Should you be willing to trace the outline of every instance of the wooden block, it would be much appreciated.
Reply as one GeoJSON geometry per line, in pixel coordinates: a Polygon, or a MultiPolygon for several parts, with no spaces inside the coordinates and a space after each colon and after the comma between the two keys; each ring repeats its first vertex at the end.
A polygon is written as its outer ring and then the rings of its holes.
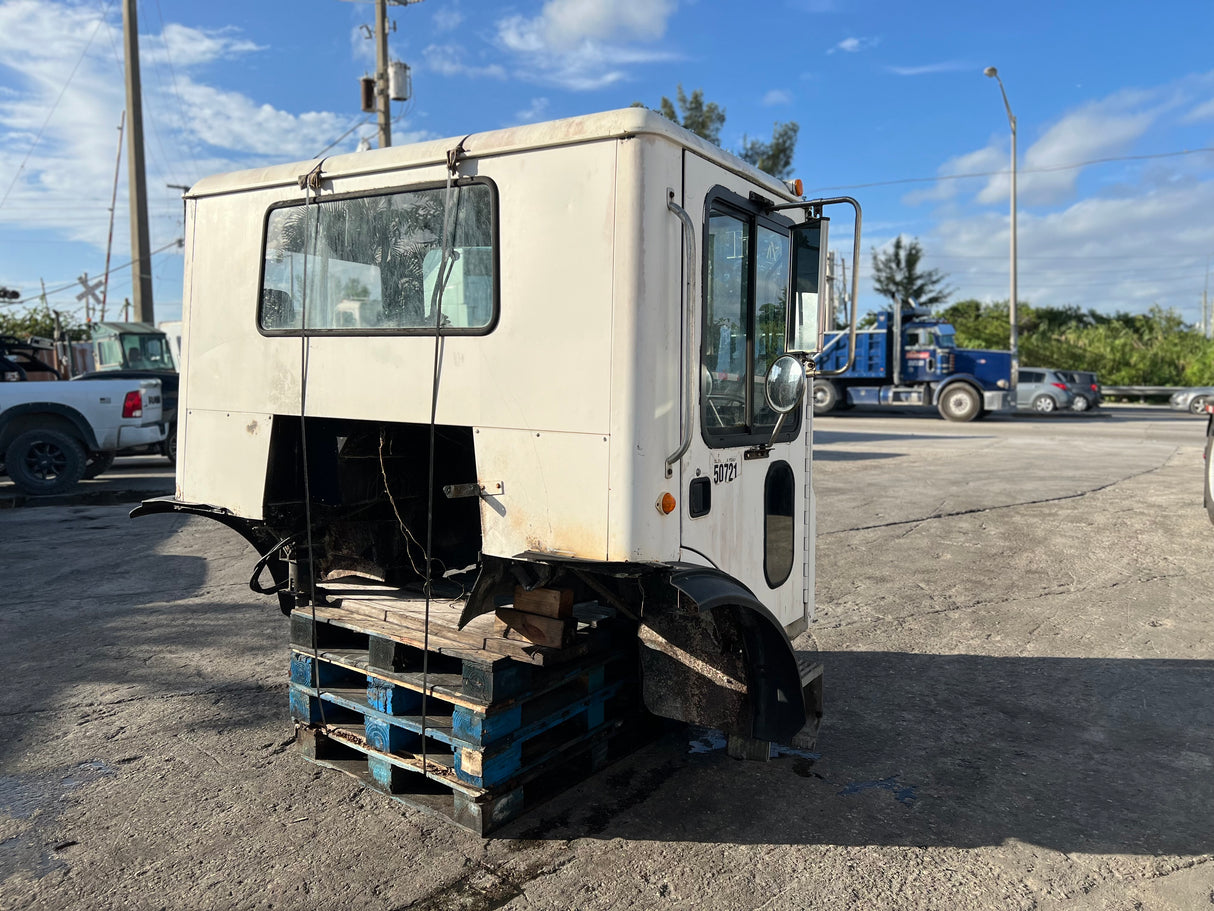
{"type": "Polygon", "coordinates": [[[497,702],[513,697],[523,691],[532,679],[531,666],[512,661],[500,659],[492,663],[465,661],[462,668],[462,691],[470,697],[490,703],[497,702]]]}
{"type": "Polygon", "coordinates": [[[422,693],[384,681],[372,676],[367,678],[367,703],[374,710],[392,715],[407,715],[416,713],[420,714],[422,702],[422,693]]]}
{"type": "Polygon", "coordinates": [[[573,600],[573,589],[555,589],[539,588],[529,591],[519,586],[515,587],[513,609],[552,618],[566,619],[572,616],[573,600]]]}
{"type": "Polygon", "coordinates": [[[515,609],[501,608],[496,611],[496,617],[533,644],[550,647],[561,648],[568,644],[573,635],[573,625],[571,621],[542,616],[515,609]]]}
{"type": "Polygon", "coordinates": [[[468,742],[482,746],[487,746],[499,739],[515,732],[522,725],[522,706],[517,704],[506,709],[488,714],[460,706],[453,707],[452,717],[452,732],[455,737],[468,742]]]}

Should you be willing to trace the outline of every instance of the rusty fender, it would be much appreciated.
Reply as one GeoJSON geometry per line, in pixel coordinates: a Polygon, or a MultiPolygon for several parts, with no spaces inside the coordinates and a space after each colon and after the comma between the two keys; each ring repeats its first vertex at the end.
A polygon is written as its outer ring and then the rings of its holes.
{"type": "Polygon", "coordinates": [[[656,610],[647,610],[639,627],[645,705],[657,715],[719,728],[729,734],[786,744],[805,726],[809,716],[795,654],[777,618],[740,582],[717,570],[695,566],[673,570],[667,580],[681,595],[656,610]]]}
{"type": "Polygon", "coordinates": [[[280,608],[284,614],[289,614],[294,605],[293,596],[289,590],[289,567],[283,556],[283,545],[292,539],[279,540],[263,522],[241,518],[224,509],[207,504],[189,503],[167,496],[145,500],[130,512],[130,518],[169,513],[181,513],[209,518],[235,531],[255,548],[261,557],[249,582],[251,590],[260,594],[278,594],[280,608]],[[263,569],[268,569],[274,582],[271,586],[262,586],[259,581],[263,569]]]}

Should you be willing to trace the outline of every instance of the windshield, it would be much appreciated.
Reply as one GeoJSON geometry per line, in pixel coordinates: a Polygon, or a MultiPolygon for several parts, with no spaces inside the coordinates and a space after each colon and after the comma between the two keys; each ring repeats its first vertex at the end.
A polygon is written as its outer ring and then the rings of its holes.
{"type": "Polygon", "coordinates": [[[127,368],[177,370],[166,336],[162,334],[123,333],[119,336],[127,368]]]}

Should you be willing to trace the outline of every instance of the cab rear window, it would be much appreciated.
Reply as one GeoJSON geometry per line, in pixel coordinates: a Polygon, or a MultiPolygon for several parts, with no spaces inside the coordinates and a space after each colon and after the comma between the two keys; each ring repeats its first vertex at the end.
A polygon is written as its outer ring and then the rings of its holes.
{"type": "Polygon", "coordinates": [[[343,197],[271,209],[267,216],[258,326],[268,333],[399,334],[475,334],[489,331],[496,320],[498,300],[494,194],[490,184],[479,181],[447,188],[437,187],[360,197],[343,197]]]}

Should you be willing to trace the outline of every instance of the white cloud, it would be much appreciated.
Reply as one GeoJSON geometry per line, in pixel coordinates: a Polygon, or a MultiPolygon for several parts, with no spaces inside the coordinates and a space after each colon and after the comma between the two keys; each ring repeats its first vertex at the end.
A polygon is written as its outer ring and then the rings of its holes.
{"type": "Polygon", "coordinates": [[[549,99],[543,97],[533,98],[527,108],[515,113],[516,122],[525,123],[534,122],[542,120],[546,117],[548,109],[550,105],[549,99]]]}
{"type": "Polygon", "coordinates": [[[774,89],[767,92],[762,99],[763,106],[773,106],[786,105],[792,102],[792,95],[788,91],[780,89],[774,89]]]}
{"type": "MultiPolygon", "coordinates": [[[[1132,147],[1133,142],[1144,135],[1158,116],[1158,112],[1119,95],[1108,100],[1087,105],[1065,116],[1053,125],[1024,153],[1018,176],[1018,197],[1027,204],[1048,204],[1060,201],[1072,195],[1082,169],[1042,170],[1120,154],[1132,147]]],[[[1007,198],[1010,187],[1010,176],[1003,174],[992,178],[978,196],[978,202],[990,203],[1007,198]]]]}
{"type": "Polygon", "coordinates": [[[489,77],[503,80],[506,76],[506,71],[501,65],[493,64],[478,66],[466,62],[468,52],[460,45],[449,44],[441,45],[434,44],[426,47],[423,52],[423,56],[426,68],[443,76],[489,77]]]}
{"type": "Polygon", "coordinates": [[[527,78],[573,90],[587,90],[601,88],[627,79],[630,67],[643,64],[677,59],[676,55],[664,51],[639,49],[627,42],[652,42],[664,36],[667,22],[678,4],[673,0],[550,0],[538,16],[530,18],[519,15],[505,17],[497,23],[496,41],[500,47],[519,59],[518,71],[527,78]]]}
{"type": "MultiPolygon", "coordinates": [[[[1214,183],[1206,156],[1197,154],[1137,160],[1128,157],[1207,144],[1193,115],[1207,106],[1214,74],[1195,74],[1156,88],[1120,91],[1065,112],[1041,128],[1019,120],[1021,155],[1018,176],[1018,295],[1023,300],[1039,306],[1077,306],[1099,310],[1141,312],[1156,303],[1177,309],[1189,323],[1200,320],[1199,308],[1210,241],[1208,213],[1214,205],[1214,183]],[[1083,166],[1098,159],[1123,159],[1083,166]]],[[[934,227],[917,220],[916,231],[933,257],[932,265],[943,269],[957,288],[955,297],[1005,301],[1008,295],[1009,214],[1009,137],[1003,113],[989,115],[999,122],[988,145],[945,162],[939,175],[994,174],[985,178],[938,181],[932,188],[905,194],[903,203],[935,202],[934,227]]]]}
{"type": "Polygon", "coordinates": [[[664,36],[667,21],[678,6],[675,0],[548,0],[538,17],[528,20],[521,17],[511,17],[520,22],[523,31],[540,33],[545,46],[556,51],[570,51],[581,47],[585,41],[603,41],[630,40],[653,41],[664,36]]]}
{"type": "Polygon", "coordinates": [[[955,61],[913,66],[892,66],[885,67],[888,71],[901,76],[914,76],[963,71],[971,68],[971,64],[955,61]]]}
{"type": "Polygon", "coordinates": [[[1214,99],[1210,99],[1193,107],[1183,118],[1183,122],[1190,123],[1194,123],[1209,120],[1214,120],[1214,99]]]}
{"type": "Polygon", "coordinates": [[[436,31],[441,32],[454,31],[464,20],[464,15],[457,10],[447,7],[440,7],[433,15],[432,19],[436,31]]]}
{"type": "Polygon", "coordinates": [[[952,199],[972,188],[973,182],[953,179],[955,175],[978,174],[986,174],[1010,167],[1010,160],[1006,150],[1001,151],[994,143],[981,149],[950,159],[938,169],[938,174],[945,179],[939,181],[929,188],[912,191],[903,197],[903,202],[909,205],[914,205],[924,202],[939,202],[952,199]]]}
{"type": "Polygon", "coordinates": [[[173,23],[166,23],[158,41],[142,42],[140,50],[140,63],[155,64],[167,59],[176,67],[195,66],[254,52],[265,50],[264,46],[239,38],[236,28],[228,28],[208,31],[173,23]]]}
{"type": "MultiPolygon", "coordinates": [[[[1022,211],[1018,218],[1018,297],[1037,306],[1064,306],[1141,312],[1154,303],[1176,307],[1189,322],[1197,321],[1208,245],[1208,232],[1189,227],[1204,224],[1214,203],[1214,180],[1201,180],[1145,192],[1129,191],[1123,196],[1082,199],[1061,210],[1044,214],[1022,211]],[[1127,213],[1132,213],[1133,230],[1116,228],[1126,224],[1127,213]]],[[[938,254],[958,291],[954,298],[1008,299],[1008,214],[986,213],[943,221],[923,246],[938,254]]]]}
{"type": "Polygon", "coordinates": [[[375,43],[373,39],[373,33],[366,26],[361,25],[350,28],[350,46],[353,59],[367,64],[370,70],[374,70],[376,59],[375,43]]]}
{"type": "MultiPolygon", "coordinates": [[[[11,189],[0,210],[0,224],[51,241],[84,243],[103,253],[106,246],[120,115],[126,104],[121,57],[121,20],[115,8],[105,16],[95,8],[46,0],[16,0],[0,4],[0,57],[8,86],[0,99],[0,198],[11,189]]],[[[261,53],[261,48],[229,29],[210,31],[166,23],[162,34],[141,34],[146,166],[152,248],[160,246],[180,235],[182,211],[178,192],[165,184],[189,184],[204,175],[314,155],[350,126],[350,115],[319,111],[287,111],[206,82],[206,68],[242,55],[261,53]],[[171,60],[172,75],[163,71],[171,60]]],[[[124,148],[114,232],[114,262],[127,261],[126,153],[124,148]]],[[[101,270],[87,259],[64,266],[76,274],[87,266],[92,275],[101,270]]],[[[350,136],[343,147],[352,149],[358,137],[350,136]]],[[[3,266],[12,268],[12,249],[3,266]]]]}
{"type": "Polygon", "coordinates": [[[831,55],[837,51],[841,51],[847,53],[854,53],[874,47],[878,45],[880,39],[875,37],[849,37],[842,40],[826,52],[831,55]]]}

